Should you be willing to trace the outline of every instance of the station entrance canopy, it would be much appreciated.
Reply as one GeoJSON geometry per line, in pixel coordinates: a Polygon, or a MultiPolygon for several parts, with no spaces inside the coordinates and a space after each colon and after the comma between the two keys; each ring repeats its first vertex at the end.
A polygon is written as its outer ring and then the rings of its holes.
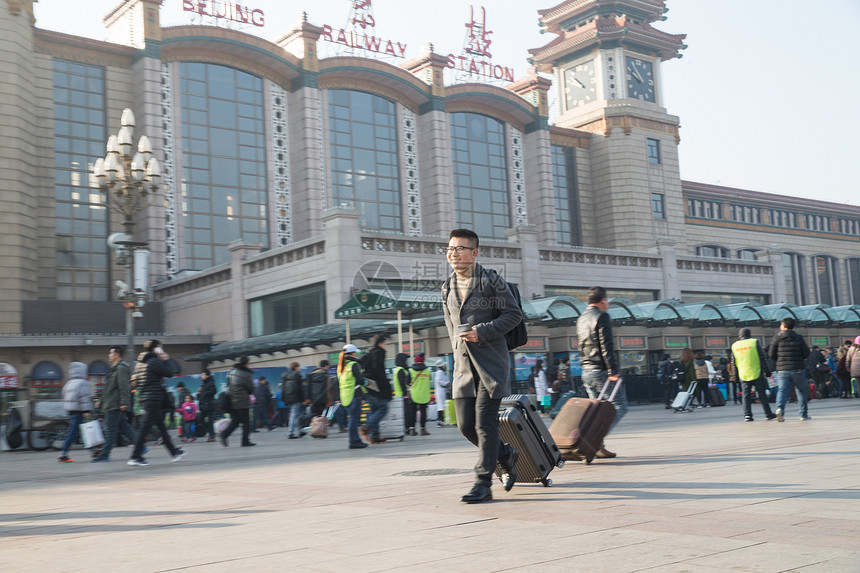
{"type": "MultiPolygon", "coordinates": [[[[344,343],[351,338],[366,340],[378,334],[402,334],[402,321],[395,318],[399,315],[409,318],[410,331],[423,331],[444,325],[441,310],[441,293],[437,291],[403,291],[394,298],[370,291],[359,291],[335,312],[335,317],[345,321],[224,343],[207,352],[187,357],[188,361],[214,362],[311,347],[330,346],[344,343]]],[[[860,305],[833,307],[823,304],[800,306],[790,303],[764,305],[756,302],[737,303],[725,305],[715,302],[700,302],[687,304],[671,299],[640,303],[624,298],[611,298],[609,312],[616,326],[645,326],[651,328],[686,326],[691,328],[756,326],[775,327],[783,318],[793,317],[800,327],[832,328],[845,327],[860,329],[860,305]]],[[[587,305],[577,298],[564,295],[522,301],[527,324],[549,328],[573,326],[587,305]]]]}

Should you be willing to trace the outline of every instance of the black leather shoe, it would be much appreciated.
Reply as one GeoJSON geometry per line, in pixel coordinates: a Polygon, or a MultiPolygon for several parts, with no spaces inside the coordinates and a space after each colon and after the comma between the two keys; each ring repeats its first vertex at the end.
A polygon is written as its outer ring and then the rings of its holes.
{"type": "Polygon", "coordinates": [[[517,477],[516,464],[518,457],[518,450],[511,447],[508,457],[504,463],[500,463],[503,470],[501,478],[505,492],[510,491],[514,485],[517,477]]]}
{"type": "Polygon", "coordinates": [[[461,502],[472,504],[473,503],[481,503],[493,500],[490,487],[479,485],[475,485],[467,494],[461,497],[461,502]]]}

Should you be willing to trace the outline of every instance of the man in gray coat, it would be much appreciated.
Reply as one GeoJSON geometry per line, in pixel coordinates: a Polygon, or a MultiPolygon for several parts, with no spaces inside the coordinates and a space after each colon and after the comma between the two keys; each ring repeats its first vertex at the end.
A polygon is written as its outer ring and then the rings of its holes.
{"type": "Polygon", "coordinates": [[[122,359],[123,353],[123,347],[114,346],[109,349],[108,356],[111,366],[104,383],[100,400],[95,404],[105,413],[104,429],[105,443],[92,462],[104,462],[109,461],[109,455],[118,438],[118,434],[122,433],[132,444],[136,442],[136,434],[128,421],[126,413],[131,407],[131,394],[129,385],[130,373],[130,366],[122,359]]]}
{"type": "Polygon", "coordinates": [[[490,488],[497,463],[501,465],[504,474],[502,480],[506,492],[512,488],[516,478],[515,464],[518,456],[517,450],[500,442],[498,412],[502,399],[510,394],[510,358],[505,337],[522,319],[522,312],[506,282],[497,273],[483,268],[477,261],[479,238],[472,230],[455,228],[450,234],[447,250],[447,259],[453,271],[442,287],[443,313],[454,355],[453,392],[458,427],[462,434],[479,449],[475,486],[460,500],[466,503],[481,503],[492,499],[490,488]]]}

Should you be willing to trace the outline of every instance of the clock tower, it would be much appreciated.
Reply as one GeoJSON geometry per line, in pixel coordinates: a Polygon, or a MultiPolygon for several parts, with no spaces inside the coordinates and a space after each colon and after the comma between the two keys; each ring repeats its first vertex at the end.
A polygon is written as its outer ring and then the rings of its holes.
{"type": "Polygon", "coordinates": [[[665,19],[665,0],[565,0],[554,7],[539,11],[541,28],[557,37],[545,45],[531,50],[531,60],[538,70],[554,76],[558,112],[553,124],[593,132],[590,150],[590,200],[581,200],[581,223],[586,244],[611,248],[641,250],[654,244],[657,238],[669,237],[684,242],[678,231],[682,228],[684,212],[677,153],[679,120],[663,107],[660,72],[662,62],[681,57],[685,35],[674,35],[655,29],[651,23],[665,19]]]}

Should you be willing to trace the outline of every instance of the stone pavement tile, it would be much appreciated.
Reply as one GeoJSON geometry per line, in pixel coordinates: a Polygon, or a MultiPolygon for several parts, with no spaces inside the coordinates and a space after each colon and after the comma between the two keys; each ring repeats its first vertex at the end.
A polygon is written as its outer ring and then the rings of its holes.
{"type": "Polygon", "coordinates": [[[818,563],[800,567],[796,567],[790,570],[789,573],[855,573],[860,570],[860,557],[856,553],[852,556],[837,556],[818,563]]]}
{"type": "MultiPolygon", "coordinates": [[[[721,567],[725,570],[738,570],[759,573],[769,573],[796,570],[802,567],[835,560],[856,558],[858,553],[854,551],[815,547],[806,543],[802,537],[788,536],[779,543],[771,542],[758,544],[730,551],[726,551],[699,558],[697,563],[704,566],[721,567]]],[[[829,573],[856,573],[857,569],[842,570],[834,568],[829,573]]]]}

